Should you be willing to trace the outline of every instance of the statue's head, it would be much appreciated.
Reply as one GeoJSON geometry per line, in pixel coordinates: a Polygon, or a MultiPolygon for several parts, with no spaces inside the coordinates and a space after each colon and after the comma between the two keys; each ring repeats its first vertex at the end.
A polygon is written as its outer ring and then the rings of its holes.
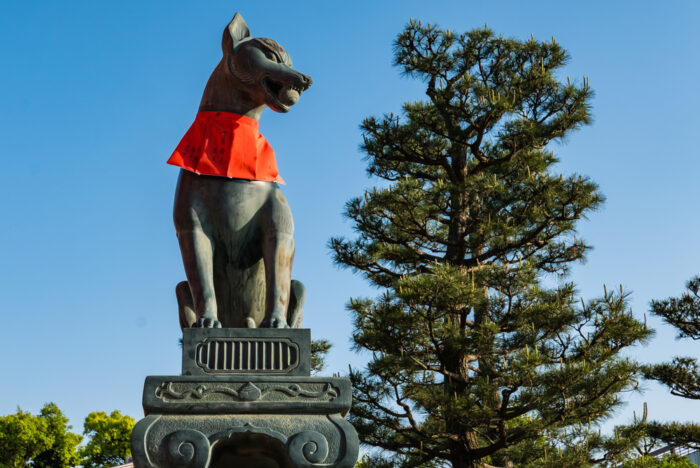
{"type": "Polygon", "coordinates": [[[223,32],[222,47],[224,56],[223,61],[226,72],[232,75],[240,85],[241,89],[247,92],[254,101],[265,104],[275,111],[285,113],[298,101],[300,94],[311,86],[312,78],[293,69],[291,59],[285,49],[275,41],[267,38],[252,38],[248,27],[240,14],[236,13],[232,20],[223,32]]]}

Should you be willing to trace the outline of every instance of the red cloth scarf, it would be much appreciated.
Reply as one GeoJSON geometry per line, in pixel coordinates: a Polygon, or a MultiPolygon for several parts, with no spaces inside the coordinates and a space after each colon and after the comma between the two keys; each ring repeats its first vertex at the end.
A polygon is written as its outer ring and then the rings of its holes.
{"type": "Polygon", "coordinates": [[[199,174],[284,183],[278,172],[274,151],[258,129],[258,121],[249,117],[229,112],[211,111],[198,112],[194,122],[186,133],[169,159],[167,163],[199,174]]]}

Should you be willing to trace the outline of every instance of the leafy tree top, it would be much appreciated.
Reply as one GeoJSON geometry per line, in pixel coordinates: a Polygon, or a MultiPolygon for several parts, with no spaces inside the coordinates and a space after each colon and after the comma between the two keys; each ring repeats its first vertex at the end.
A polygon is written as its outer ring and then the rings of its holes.
{"type": "Polygon", "coordinates": [[[86,418],[84,424],[84,434],[91,439],[81,451],[84,468],[104,468],[122,464],[131,456],[130,447],[130,439],[132,430],[135,424],[134,419],[115,410],[109,415],[105,412],[92,412],[86,418]]]}
{"type": "Polygon", "coordinates": [[[71,432],[68,420],[54,403],[48,403],[42,409],[40,414],[35,416],[18,408],[17,413],[0,417],[0,467],[16,467],[31,466],[37,468],[68,468],[80,463],[75,450],[83,437],[71,432]]]}

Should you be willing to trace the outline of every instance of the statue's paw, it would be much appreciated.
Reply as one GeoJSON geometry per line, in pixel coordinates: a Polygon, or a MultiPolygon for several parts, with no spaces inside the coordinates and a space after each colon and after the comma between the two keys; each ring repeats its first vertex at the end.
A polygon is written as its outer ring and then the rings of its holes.
{"type": "Polygon", "coordinates": [[[263,322],[262,327],[265,328],[289,328],[289,326],[286,321],[285,319],[272,317],[271,319],[267,319],[263,322]]]}
{"type": "Polygon", "coordinates": [[[246,319],[246,327],[249,328],[256,328],[256,325],[255,320],[249,317],[247,318],[246,319]]]}
{"type": "Polygon", "coordinates": [[[197,321],[195,325],[196,328],[222,328],[221,323],[217,319],[208,317],[200,317],[197,321]]]}
{"type": "Polygon", "coordinates": [[[273,320],[272,327],[270,328],[289,328],[289,326],[286,322],[286,320],[273,320]]]}

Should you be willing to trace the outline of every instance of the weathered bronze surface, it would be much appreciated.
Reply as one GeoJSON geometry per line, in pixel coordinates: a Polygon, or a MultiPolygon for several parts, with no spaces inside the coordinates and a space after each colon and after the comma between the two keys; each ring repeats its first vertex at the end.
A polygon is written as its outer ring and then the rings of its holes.
{"type": "MultiPolygon", "coordinates": [[[[257,327],[281,328],[301,326],[304,286],[290,278],[294,253],[293,220],[290,208],[279,186],[273,182],[201,175],[182,169],[176,191],[174,210],[174,219],[187,279],[176,288],[180,312],[180,327],[230,328],[257,327]]],[[[223,57],[213,72],[205,88],[199,110],[229,112],[258,120],[266,107],[285,114],[297,102],[301,93],[312,84],[311,78],[291,68],[291,60],[285,50],[275,41],[265,38],[252,38],[244,19],[237,13],[224,31],[222,41],[223,57]]]]}

